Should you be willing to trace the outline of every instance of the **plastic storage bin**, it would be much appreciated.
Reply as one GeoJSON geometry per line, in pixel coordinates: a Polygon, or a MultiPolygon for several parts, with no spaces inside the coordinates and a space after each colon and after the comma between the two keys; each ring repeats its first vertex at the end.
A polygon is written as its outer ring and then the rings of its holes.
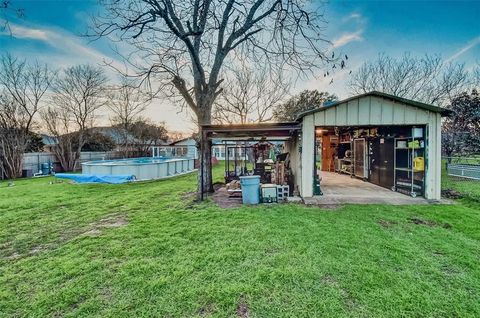
{"type": "Polygon", "coordinates": [[[240,181],[242,192],[242,198],[243,204],[258,204],[260,201],[260,176],[255,175],[253,176],[244,176],[240,177],[240,181]]]}

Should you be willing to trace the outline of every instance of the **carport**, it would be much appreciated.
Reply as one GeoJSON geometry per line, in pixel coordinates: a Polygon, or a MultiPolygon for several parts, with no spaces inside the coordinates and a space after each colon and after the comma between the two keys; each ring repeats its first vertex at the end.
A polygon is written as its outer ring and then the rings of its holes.
{"type": "MultiPolygon", "coordinates": [[[[297,140],[302,125],[298,122],[284,122],[282,123],[266,123],[244,124],[222,125],[203,125],[202,128],[203,133],[201,137],[211,141],[215,139],[225,143],[225,147],[227,147],[227,143],[235,142],[239,144],[251,144],[255,142],[275,142],[285,144],[290,140],[297,140]]],[[[290,154],[290,160],[297,160],[297,154],[290,154]]],[[[291,149],[285,148],[283,149],[287,152],[291,149]]],[[[293,187],[297,186],[294,182],[293,187]]],[[[242,148],[247,146],[238,146],[242,148]]],[[[200,162],[201,166],[204,162],[200,162]]],[[[203,174],[199,177],[203,178],[203,174]]]]}

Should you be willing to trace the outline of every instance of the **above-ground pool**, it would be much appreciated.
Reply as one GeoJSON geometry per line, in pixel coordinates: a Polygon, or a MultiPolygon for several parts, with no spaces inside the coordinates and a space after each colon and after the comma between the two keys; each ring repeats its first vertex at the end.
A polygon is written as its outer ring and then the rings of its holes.
{"type": "Polygon", "coordinates": [[[158,179],[190,172],[194,170],[194,159],[188,158],[147,157],[143,158],[137,158],[110,160],[93,161],[82,163],[82,174],[99,175],[134,175],[137,180],[141,180],[158,179]]]}

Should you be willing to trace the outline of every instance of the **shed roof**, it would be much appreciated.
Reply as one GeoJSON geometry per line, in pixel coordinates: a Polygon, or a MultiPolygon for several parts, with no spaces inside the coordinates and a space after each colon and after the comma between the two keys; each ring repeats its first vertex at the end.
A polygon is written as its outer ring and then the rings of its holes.
{"type": "Polygon", "coordinates": [[[419,108],[433,112],[437,113],[441,113],[442,116],[446,116],[450,115],[452,111],[448,109],[437,106],[416,101],[377,91],[374,91],[354,96],[343,100],[334,102],[323,106],[319,108],[315,108],[301,113],[297,116],[297,121],[302,119],[305,116],[309,114],[314,113],[328,109],[353,100],[358,99],[365,97],[371,96],[378,97],[390,100],[396,102],[419,108]]]}

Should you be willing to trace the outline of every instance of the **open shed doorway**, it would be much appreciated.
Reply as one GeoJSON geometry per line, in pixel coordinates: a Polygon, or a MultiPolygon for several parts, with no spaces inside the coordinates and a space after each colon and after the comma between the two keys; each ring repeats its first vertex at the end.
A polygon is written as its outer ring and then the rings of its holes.
{"type": "Polygon", "coordinates": [[[332,196],[351,198],[355,197],[367,200],[382,202],[384,197],[396,198],[400,193],[403,198],[407,195],[413,198],[424,196],[425,186],[425,172],[427,168],[426,153],[426,131],[425,126],[360,126],[356,127],[315,127],[315,179],[319,186],[314,187],[315,195],[332,196]]]}

